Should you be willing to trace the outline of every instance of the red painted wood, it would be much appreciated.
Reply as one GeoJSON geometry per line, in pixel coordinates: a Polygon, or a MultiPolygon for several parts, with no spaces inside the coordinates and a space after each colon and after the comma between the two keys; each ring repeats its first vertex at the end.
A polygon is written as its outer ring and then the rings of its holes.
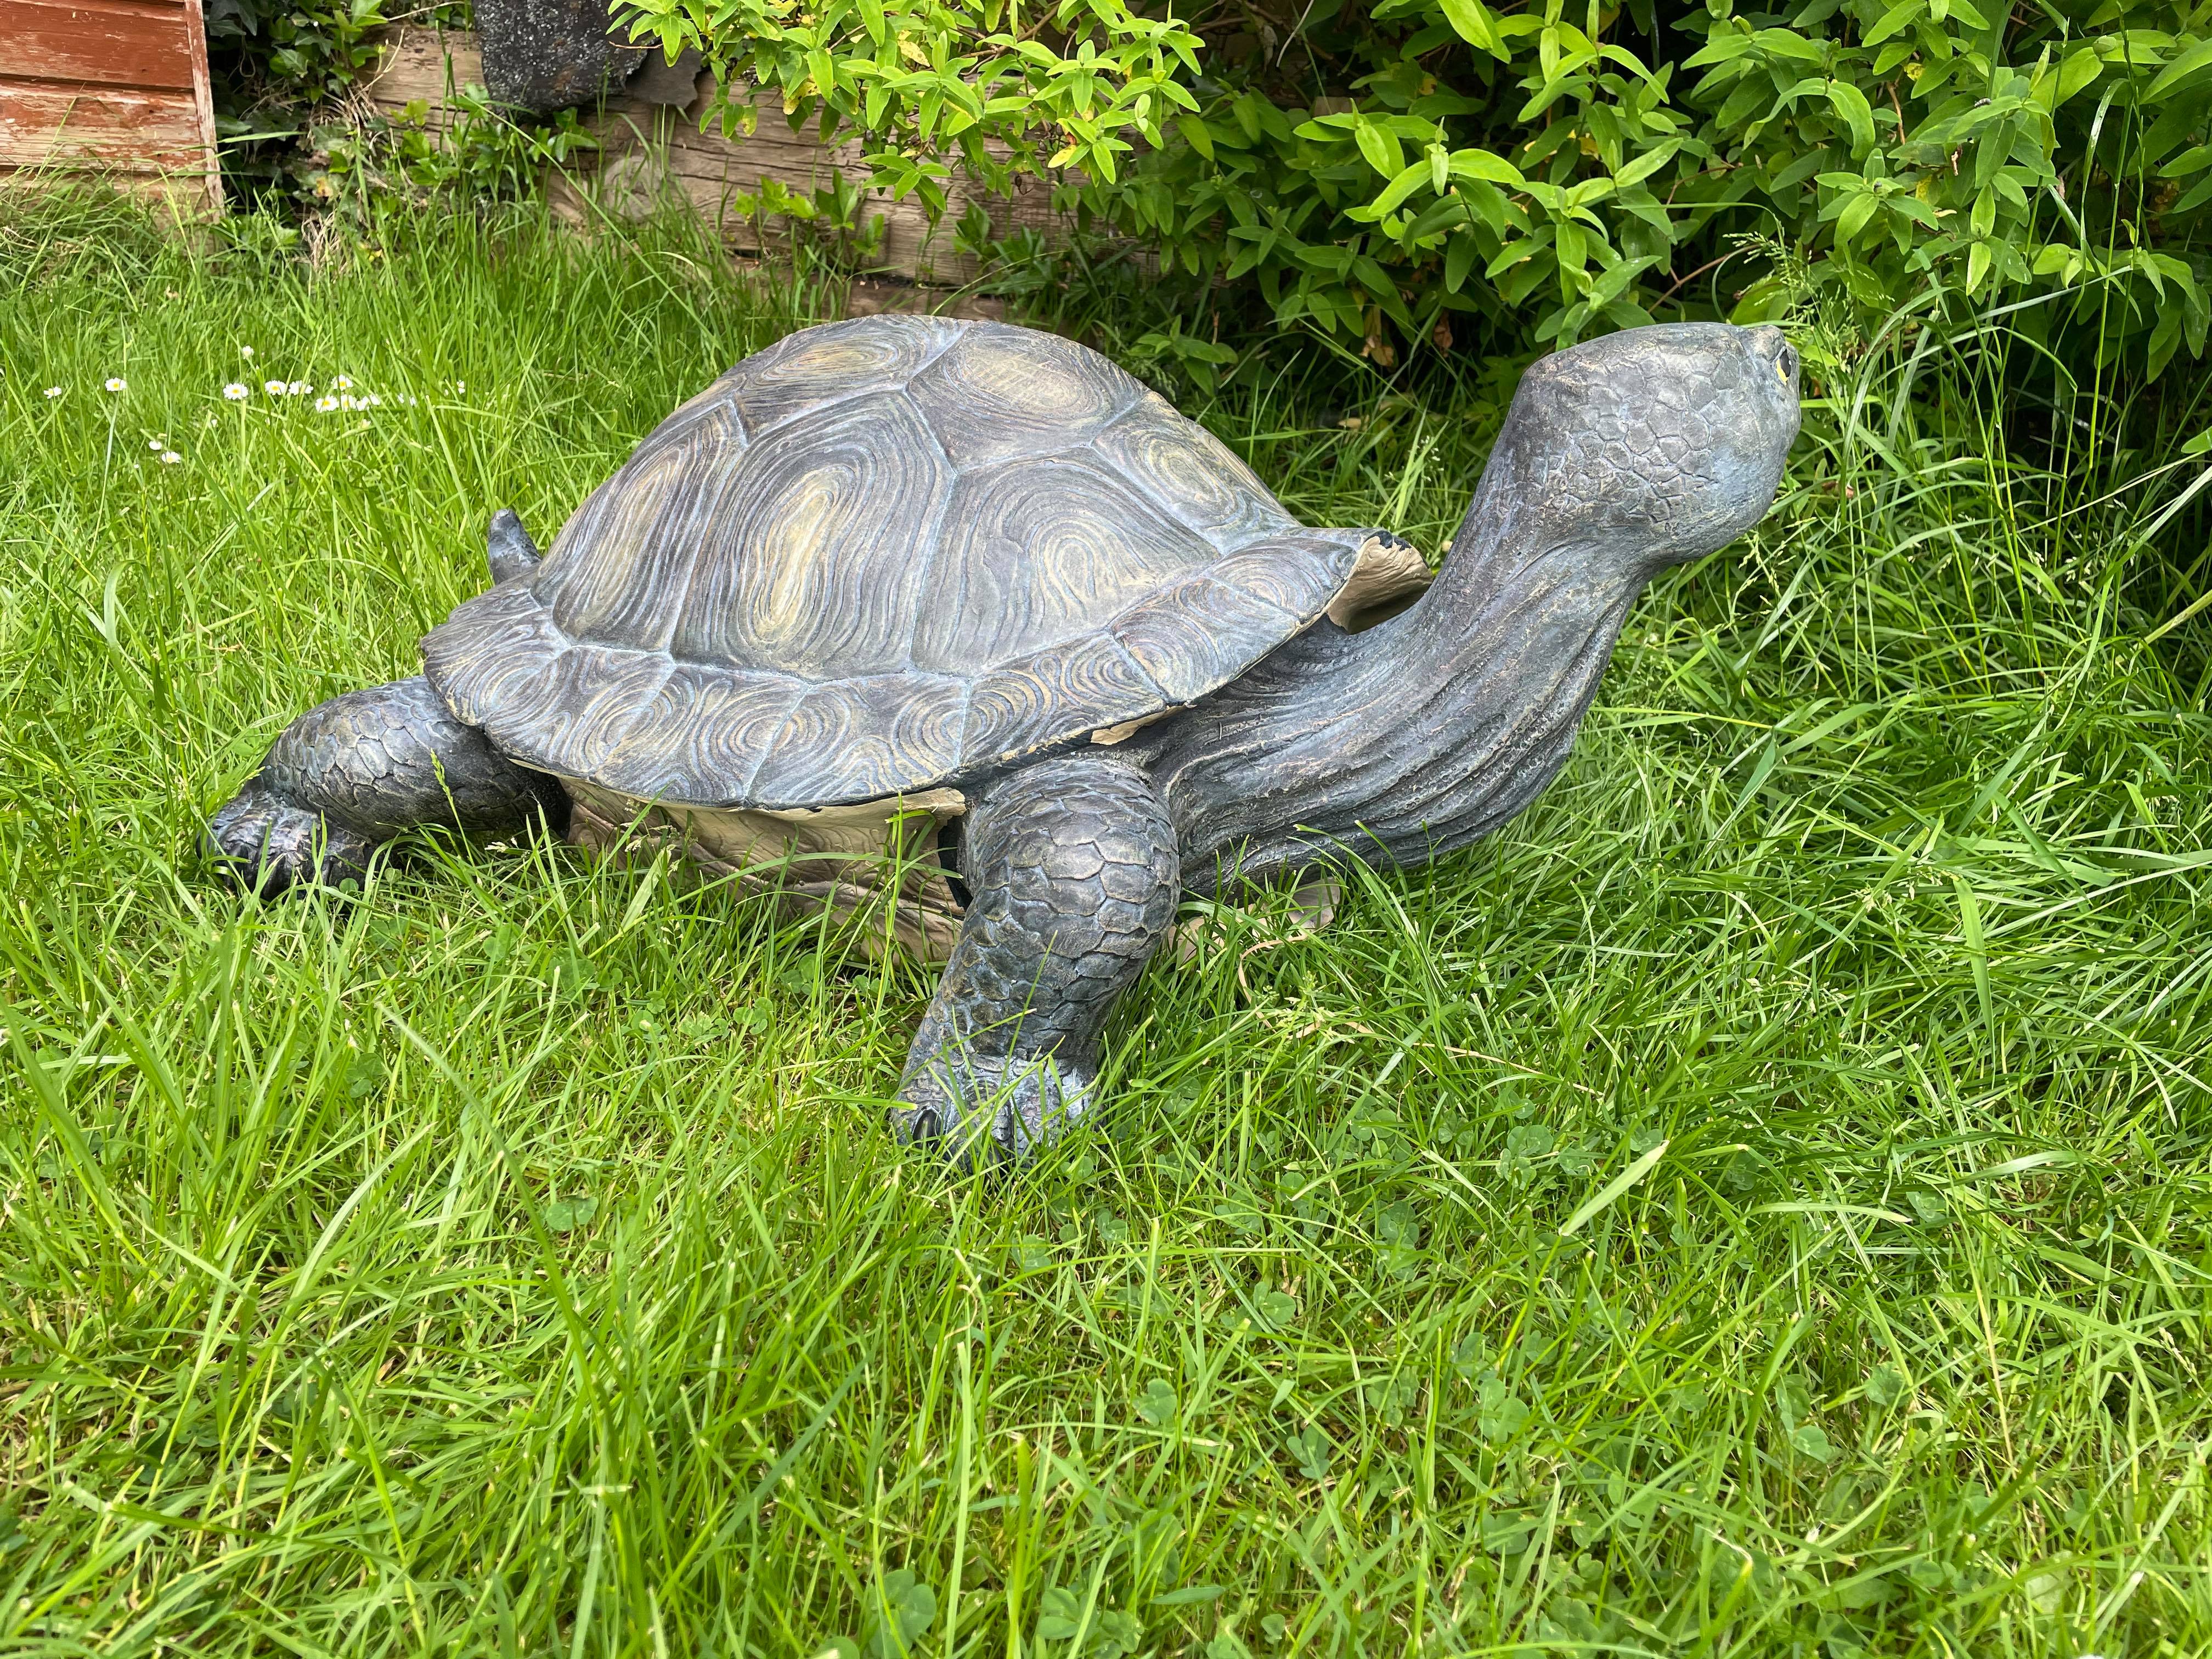
{"type": "Polygon", "coordinates": [[[213,112],[200,0],[0,0],[0,172],[87,165],[199,207],[220,210],[220,185],[215,158],[213,112]]]}
{"type": "Polygon", "coordinates": [[[156,9],[106,3],[51,3],[49,0],[0,0],[0,76],[191,93],[195,78],[183,8],[156,9]]]}
{"type": "Polygon", "coordinates": [[[197,101],[190,93],[137,93],[0,82],[0,166],[33,167],[57,161],[92,161],[131,170],[204,168],[205,160],[202,119],[197,101]]]}

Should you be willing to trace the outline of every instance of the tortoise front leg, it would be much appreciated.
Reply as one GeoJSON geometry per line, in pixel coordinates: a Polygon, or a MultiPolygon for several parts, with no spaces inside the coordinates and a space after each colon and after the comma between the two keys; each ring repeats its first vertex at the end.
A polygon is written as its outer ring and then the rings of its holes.
{"type": "Polygon", "coordinates": [[[379,844],[410,828],[432,824],[489,834],[520,830],[541,815],[564,823],[568,798],[553,780],[517,766],[496,751],[481,732],[454,720],[423,678],[342,694],[301,715],[280,734],[259,769],[209,825],[210,852],[234,884],[270,897],[295,885],[360,878],[379,844]]]}
{"type": "Polygon", "coordinates": [[[1101,1029],[1116,998],[1133,982],[1171,925],[1181,888],[1176,836],[1158,792],[1139,769],[1087,754],[1042,763],[1005,777],[982,794],[963,824],[962,872],[974,896],[942,979],[910,1052],[890,1122],[901,1139],[941,1142],[963,1164],[992,1151],[1018,1160],[1089,1110],[1101,1029]]]}

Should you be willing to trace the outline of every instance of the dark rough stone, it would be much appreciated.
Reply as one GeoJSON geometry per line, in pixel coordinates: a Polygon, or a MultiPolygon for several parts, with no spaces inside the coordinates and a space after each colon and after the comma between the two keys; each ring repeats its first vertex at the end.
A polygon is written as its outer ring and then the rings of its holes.
{"type": "Polygon", "coordinates": [[[617,93],[647,56],[645,48],[619,46],[609,38],[611,27],[606,0],[477,0],[474,13],[480,40],[486,88],[495,101],[542,115],[585,104],[602,95],[617,93]]]}
{"type": "Polygon", "coordinates": [[[649,49],[645,60],[631,76],[624,89],[627,95],[647,103],[681,108],[691,104],[697,94],[697,81],[704,68],[703,59],[696,49],[687,49],[672,64],[661,50],[649,49]]]}

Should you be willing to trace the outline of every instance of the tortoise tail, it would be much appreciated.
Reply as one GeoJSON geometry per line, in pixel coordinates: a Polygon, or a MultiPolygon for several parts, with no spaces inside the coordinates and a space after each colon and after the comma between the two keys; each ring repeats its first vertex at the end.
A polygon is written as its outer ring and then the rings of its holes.
{"type": "Polygon", "coordinates": [[[541,562],[541,554],[513,509],[502,508],[494,514],[488,534],[488,558],[494,586],[534,572],[541,562]]]}

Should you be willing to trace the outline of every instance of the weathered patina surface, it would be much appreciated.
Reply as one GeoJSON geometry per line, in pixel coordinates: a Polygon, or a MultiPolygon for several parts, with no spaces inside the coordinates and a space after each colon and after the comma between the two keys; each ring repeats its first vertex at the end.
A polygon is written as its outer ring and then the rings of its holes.
{"type": "Polygon", "coordinates": [[[1427,568],[1387,532],[1305,528],[1218,441],[1098,356],[1054,337],[988,324],[882,316],[803,331],[741,364],[674,413],[569,520],[543,561],[510,514],[492,524],[492,586],[424,640],[426,678],[338,698],[297,720],[213,827],[226,866],[262,890],[362,873],[380,843],[412,823],[506,833],[540,819],[593,846],[681,848],[704,867],[801,902],[882,916],[871,938],[948,962],[900,1084],[892,1126],[905,1137],[1020,1156],[1088,1109],[1105,1016],[1170,933],[1178,895],[1353,861],[1407,865],[1464,846],[1528,805],[1562,765],[1631,604],[1659,569],[1716,550],[1755,525],[1771,503],[1797,424],[1796,356],[1777,329],[1694,324],[1633,330],[1558,353],[1526,374],[1479,490],[1432,585],[1386,622],[1358,624],[1422,589],[1427,568]]]}

